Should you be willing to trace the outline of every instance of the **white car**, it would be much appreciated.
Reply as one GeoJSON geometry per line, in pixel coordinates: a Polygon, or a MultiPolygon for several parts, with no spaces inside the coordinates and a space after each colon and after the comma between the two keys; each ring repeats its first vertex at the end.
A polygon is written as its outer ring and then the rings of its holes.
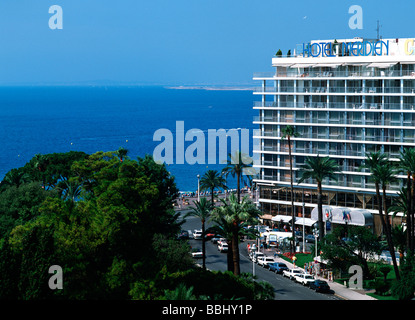
{"type": "Polygon", "coordinates": [[[316,280],[314,276],[310,274],[304,273],[302,274],[298,274],[294,276],[295,281],[299,282],[300,283],[305,286],[308,285],[309,285],[309,283],[314,281],[316,280]]]}
{"type": "Polygon", "coordinates": [[[193,248],[191,253],[193,258],[203,258],[203,253],[201,249],[197,248],[193,248]]]}
{"type": "Polygon", "coordinates": [[[259,257],[257,260],[258,265],[260,265],[264,267],[264,268],[269,267],[268,264],[276,262],[275,261],[273,257],[268,257],[264,255],[264,256],[259,257]]]}
{"type": "Polygon", "coordinates": [[[196,239],[202,239],[202,230],[194,230],[193,234],[193,238],[196,239]]]}
{"type": "Polygon", "coordinates": [[[251,258],[253,259],[250,259],[254,262],[257,262],[259,258],[264,256],[264,253],[263,253],[259,251],[255,252],[252,252],[251,258]]]}
{"type": "Polygon", "coordinates": [[[283,271],[283,276],[287,277],[292,280],[295,276],[299,274],[303,274],[305,272],[301,269],[297,268],[296,269],[292,269],[286,270],[283,271]]]}
{"type": "Polygon", "coordinates": [[[228,245],[225,241],[222,241],[218,242],[218,250],[221,252],[227,252],[228,250],[228,245]]]}

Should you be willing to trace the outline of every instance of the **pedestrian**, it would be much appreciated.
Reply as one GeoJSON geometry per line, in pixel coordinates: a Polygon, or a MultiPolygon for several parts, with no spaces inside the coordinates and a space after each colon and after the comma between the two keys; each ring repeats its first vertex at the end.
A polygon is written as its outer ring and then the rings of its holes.
{"type": "Polygon", "coordinates": [[[247,247],[248,253],[250,250],[250,244],[248,242],[247,247]]]}

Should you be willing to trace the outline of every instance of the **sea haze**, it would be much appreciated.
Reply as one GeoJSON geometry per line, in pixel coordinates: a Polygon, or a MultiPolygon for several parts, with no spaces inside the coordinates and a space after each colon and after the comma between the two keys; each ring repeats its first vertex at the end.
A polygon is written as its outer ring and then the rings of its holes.
{"type": "MultiPolygon", "coordinates": [[[[1,143],[0,164],[0,180],[11,169],[23,166],[37,153],[43,154],[72,151],[83,151],[90,154],[99,151],[114,151],[121,147],[128,149],[130,158],[142,157],[146,154],[153,154],[154,148],[162,142],[153,140],[153,135],[156,130],[163,128],[169,129],[175,137],[176,121],[184,121],[185,132],[196,127],[206,133],[208,129],[228,129],[248,128],[252,137],[252,130],[258,126],[252,124],[253,117],[258,112],[252,109],[254,98],[251,90],[208,90],[197,88],[188,89],[142,86],[61,86],[52,87],[33,86],[29,87],[0,87],[0,139],[1,143]]],[[[176,178],[176,183],[181,191],[195,191],[197,187],[197,174],[203,175],[208,169],[221,170],[224,164],[191,164],[169,164],[168,169],[176,178]]],[[[235,179],[229,178],[230,187],[235,187],[235,179]]],[[[193,142],[185,142],[186,149],[193,142]]],[[[252,151],[252,139],[249,145],[252,151]]]]}

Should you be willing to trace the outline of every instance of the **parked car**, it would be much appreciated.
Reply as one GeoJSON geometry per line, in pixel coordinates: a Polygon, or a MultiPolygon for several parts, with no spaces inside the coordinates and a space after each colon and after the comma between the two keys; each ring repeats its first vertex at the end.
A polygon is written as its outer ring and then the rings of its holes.
{"type": "Polygon", "coordinates": [[[194,230],[193,234],[193,238],[196,239],[202,239],[202,230],[194,230]]]}
{"type": "Polygon", "coordinates": [[[282,274],[283,271],[289,269],[286,264],[278,262],[273,262],[275,263],[271,263],[267,266],[269,266],[269,270],[279,274],[282,274]]]}
{"type": "Polygon", "coordinates": [[[313,281],[309,283],[309,287],[317,292],[330,292],[330,287],[326,281],[317,279],[318,280],[313,281]]]}
{"type": "Polygon", "coordinates": [[[315,242],[315,238],[314,235],[308,234],[310,235],[306,235],[305,238],[305,240],[307,243],[310,242],[314,243],[315,242]]]}
{"type": "Polygon", "coordinates": [[[257,260],[258,265],[263,266],[261,267],[267,268],[270,263],[274,263],[275,261],[273,257],[265,256],[266,255],[259,257],[257,260]]]}
{"type": "Polygon", "coordinates": [[[315,277],[313,275],[305,273],[301,273],[303,274],[298,274],[294,276],[295,281],[296,281],[305,286],[308,285],[310,284],[308,283],[315,281],[315,277]]]}
{"type": "Polygon", "coordinates": [[[222,241],[218,242],[218,250],[221,252],[227,252],[228,250],[228,245],[225,241],[222,241]]]}
{"type": "Polygon", "coordinates": [[[211,242],[214,244],[218,244],[217,243],[221,238],[218,236],[214,236],[216,237],[211,238],[211,242]]]}
{"type": "Polygon", "coordinates": [[[251,260],[256,263],[258,260],[258,258],[264,256],[264,254],[262,252],[258,251],[254,252],[252,252],[251,256],[251,260]]]}
{"type": "Polygon", "coordinates": [[[189,239],[189,235],[188,231],[184,230],[180,230],[182,231],[178,234],[177,238],[180,239],[189,239]]]}
{"type": "Polygon", "coordinates": [[[199,248],[193,248],[191,253],[193,258],[203,258],[203,253],[201,249],[199,248]]]}
{"type": "Polygon", "coordinates": [[[284,270],[282,274],[283,274],[283,276],[287,277],[292,280],[292,278],[293,280],[295,275],[304,273],[305,272],[301,269],[298,268],[294,269],[284,270]]]}

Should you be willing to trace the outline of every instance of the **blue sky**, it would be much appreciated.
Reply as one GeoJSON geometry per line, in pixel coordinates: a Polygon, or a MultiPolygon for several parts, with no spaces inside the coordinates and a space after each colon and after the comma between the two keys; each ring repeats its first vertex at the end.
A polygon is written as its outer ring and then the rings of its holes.
{"type": "Polygon", "coordinates": [[[415,37],[413,22],[414,3],[407,1],[362,0],[354,1],[299,0],[295,1],[265,0],[115,0],[1,0],[0,5],[0,84],[17,84],[21,83],[48,84],[104,82],[108,81],[129,83],[173,85],[233,85],[250,84],[254,72],[271,71],[271,57],[280,49],[285,53],[299,44],[314,39],[327,39],[357,37],[376,38],[376,21],[381,20],[381,34],[384,38],[415,37]],[[60,5],[63,10],[63,30],[51,30],[47,24],[51,16],[48,12],[50,5],[60,5]],[[363,30],[351,30],[348,25],[350,15],[348,11],[351,5],[360,5],[363,10],[363,30]]]}

